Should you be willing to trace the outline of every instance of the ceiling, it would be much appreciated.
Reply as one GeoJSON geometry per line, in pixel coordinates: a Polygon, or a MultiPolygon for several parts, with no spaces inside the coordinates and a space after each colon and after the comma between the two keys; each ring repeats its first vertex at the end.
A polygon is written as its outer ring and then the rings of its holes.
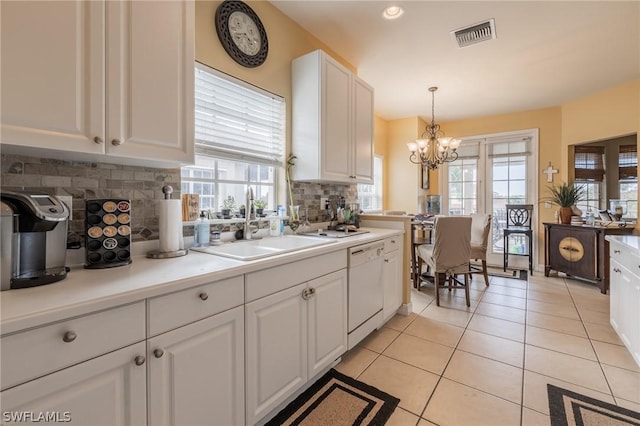
{"type": "Polygon", "coordinates": [[[500,1],[496,2],[476,1],[331,1],[271,0],[274,5],[356,67],[359,76],[375,88],[375,113],[386,120],[415,116],[431,118],[431,103],[428,87],[439,86],[435,96],[435,121],[445,121],[557,106],[567,102],[635,79],[640,78],[640,1],[500,1]],[[496,39],[462,48],[458,47],[450,32],[491,18],[495,19],[496,39]],[[392,4],[401,5],[405,11],[404,16],[392,21],[385,21],[381,15],[384,8],[392,4]]]}

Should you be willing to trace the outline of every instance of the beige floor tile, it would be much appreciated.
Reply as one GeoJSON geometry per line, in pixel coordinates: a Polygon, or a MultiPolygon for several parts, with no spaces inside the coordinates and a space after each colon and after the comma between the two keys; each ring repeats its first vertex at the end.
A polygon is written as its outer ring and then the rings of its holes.
{"type": "Polygon", "coordinates": [[[417,426],[439,426],[433,423],[428,421],[428,420],[421,418],[417,426]]]}
{"type": "Polygon", "coordinates": [[[527,326],[526,333],[526,343],[532,345],[571,355],[577,356],[595,361],[598,360],[589,339],[566,334],[537,327],[527,326]]]}
{"type": "Polygon", "coordinates": [[[376,330],[360,342],[359,346],[364,347],[370,350],[378,353],[382,353],[391,343],[394,340],[400,335],[400,332],[389,328],[383,327],[382,329],[376,330]]]}
{"type": "Polygon", "coordinates": [[[406,334],[401,334],[383,353],[384,355],[436,374],[441,375],[454,350],[453,348],[406,334]]]}
{"type": "Polygon", "coordinates": [[[466,329],[468,329],[520,342],[524,342],[525,329],[525,325],[520,323],[499,319],[475,313],[466,329]]]}
{"type": "Polygon", "coordinates": [[[602,324],[609,323],[610,319],[609,313],[600,312],[587,309],[580,309],[579,312],[583,322],[587,323],[591,323],[602,324]]]}
{"type": "Polygon", "coordinates": [[[550,416],[538,412],[525,407],[523,407],[522,412],[522,419],[521,426],[550,426],[550,416]]]}
{"type": "Polygon", "coordinates": [[[417,314],[415,313],[411,313],[408,315],[403,315],[397,314],[388,321],[384,326],[393,329],[397,331],[402,331],[416,318],[417,314]]]}
{"type": "Polygon", "coordinates": [[[472,314],[471,312],[466,312],[461,310],[438,306],[434,302],[419,314],[421,316],[443,322],[452,325],[465,328],[471,318],[472,314]]]}
{"type": "Polygon", "coordinates": [[[524,344],[499,337],[470,330],[466,330],[457,348],[461,350],[498,361],[506,363],[522,369],[523,363],[524,344]]]}
{"type": "Polygon", "coordinates": [[[483,300],[478,306],[475,313],[479,314],[501,319],[512,321],[525,324],[526,311],[522,309],[513,308],[494,304],[490,303],[485,303],[483,300]]]}
{"type": "Polygon", "coordinates": [[[510,425],[518,425],[520,421],[520,406],[503,399],[443,378],[439,384],[422,417],[441,426],[510,425]]]}
{"type": "Polygon", "coordinates": [[[590,323],[584,323],[588,335],[591,340],[599,341],[622,346],[624,345],[623,343],[615,331],[609,323],[602,324],[590,323]]]}
{"type": "Polygon", "coordinates": [[[372,365],[363,372],[358,379],[363,382],[375,387],[400,399],[399,407],[417,415],[421,414],[438,381],[439,376],[382,355],[375,360],[372,365]]]}
{"type": "Polygon", "coordinates": [[[522,369],[507,364],[459,350],[456,350],[444,373],[445,377],[457,382],[502,398],[518,404],[521,402],[522,380],[523,373],[522,369]]]}
{"type": "Polygon", "coordinates": [[[549,415],[548,391],[547,384],[549,384],[578,393],[606,402],[614,403],[613,396],[609,393],[603,393],[571,383],[539,374],[525,369],[524,376],[524,384],[523,405],[538,412],[549,415]]]}
{"type": "Polygon", "coordinates": [[[531,279],[528,281],[528,285],[527,289],[530,293],[531,291],[548,293],[564,295],[565,296],[569,296],[569,291],[562,279],[557,279],[533,277],[537,279],[531,279]]]}
{"type": "Polygon", "coordinates": [[[464,331],[464,328],[454,326],[438,321],[420,316],[419,316],[405,329],[404,333],[422,338],[423,339],[442,344],[447,346],[454,347],[457,345],[464,331]]]}
{"type": "Polygon", "coordinates": [[[640,372],[640,368],[633,358],[631,354],[626,347],[597,341],[592,341],[593,345],[597,354],[600,363],[631,370],[636,372],[640,372]]]}
{"type": "Polygon", "coordinates": [[[608,315],[610,311],[610,303],[609,296],[600,294],[596,300],[589,298],[574,297],[575,304],[579,311],[584,309],[604,313],[608,315]]]}
{"type": "Polygon", "coordinates": [[[516,279],[511,278],[492,276],[496,279],[490,281],[492,285],[497,285],[509,288],[518,289],[522,289],[526,290],[528,286],[528,282],[516,279]]]}
{"type": "Polygon", "coordinates": [[[427,306],[433,302],[435,293],[431,290],[429,295],[429,290],[430,289],[426,288],[420,291],[412,289],[412,298],[411,296],[412,304],[412,308],[414,312],[418,314],[424,310],[427,306]]]}
{"type": "Polygon", "coordinates": [[[464,292],[460,292],[459,290],[450,293],[445,290],[441,290],[440,301],[440,307],[462,310],[463,311],[472,313],[476,308],[479,303],[479,300],[474,300],[470,298],[470,305],[471,306],[467,307],[464,292]]]}
{"type": "Polygon", "coordinates": [[[486,293],[481,301],[489,303],[515,308],[522,309],[526,309],[526,299],[521,298],[517,297],[509,296],[497,293],[486,293]]]}
{"type": "Polygon", "coordinates": [[[602,366],[608,382],[611,387],[614,396],[636,403],[640,404],[640,373],[607,365],[602,366]]]}
{"type": "Polygon", "coordinates": [[[573,320],[557,316],[528,311],[527,314],[527,325],[531,325],[537,327],[565,333],[580,337],[587,337],[583,323],[578,320],[573,320]]]}
{"type": "Polygon", "coordinates": [[[636,403],[622,399],[623,398],[615,398],[616,402],[617,405],[624,408],[640,413],[640,403],[636,403]]]}
{"type": "Polygon", "coordinates": [[[492,285],[487,288],[486,293],[496,293],[515,297],[526,298],[527,291],[524,289],[508,287],[500,285],[492,285]]]}
{"type": "Polygon", "coordinates": [[[572,306],[574,303],[571,297],[568,292],[557,292],[537,291],[529,289],[527,295],[528,300],[533,300],[543,302],[559,304],[570,305],[572,306]]]}
{"type": "Polygon", "coordinates": [[[582,358],[565,354],[534,346],[526,345],[525,354],[525,369],[535,372],[602,392],[607,393],[609,389],[601,369],[599,363],[582,358]]]}
{"type": "Polygon", "coordinates": [[[552,315],[575,320],[581,320],[575,307],[571,305],[558,304],[554,303],[543,302],[532,300],[528,300],[527,309],[529,311],[537,312],[545,314],[552,315]]]}
{"type": "Polygon", "coordinates": [[[356,378],[380,355],[363,347],[357,346],[343,355],[342,360],[339,364],[336,365],[335,369],[345,375],[356,378]]]}
{"type": "Polygon", "coordinates": [[[385,426],[413,426],[417,425],[420,419],[417,415],[410,413],[402,408],[396,407],[393,413],[389,419],[385,424],[385,426]]]}

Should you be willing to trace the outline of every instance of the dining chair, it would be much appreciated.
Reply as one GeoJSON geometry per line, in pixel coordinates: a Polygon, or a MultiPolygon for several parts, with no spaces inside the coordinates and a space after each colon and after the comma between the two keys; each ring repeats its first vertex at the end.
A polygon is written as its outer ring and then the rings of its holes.
{"type": "Polygon", "coordinates": [[[470,258],[476,261],[481,260],[481,269],[477,269],[471,266],[471,273],[482,273],[484,276],[486,286],[489,286],[489,282],[487,268],[487,263],[486,259],[488,246],[488,238],[492,224],[492,218],[491,214],[483,214],[478,213],[470,215],[472,220],[471,231],[471,247],[470,258]]]}
{"type": "Polygon", "coordinates": [[[506,226],[503,230],[503,271],[507,271],[509,255],[528,256],[529,271],[532,276],[533,270],[532,266],[533,248],[532,218],[533,204],[506,204],[506,226]],[[528,242],[528,250],[525,251],[524,244],[517,247],[517,250],[509,251],[509,236],[518,235],[522,237],[526,237],[528,242]]]}
{"type": "Polygon", "coordinates": [[[472,220],[470,216],[437,216],[434,223],[434,244],[418,246],[418,257],[428,265],[434,276],[437,306],[440,305],[439,289],[444,288],[451,290],[463,287],[465,291],[466,305],[470,307],[469,282],[469,268],[471,252],[471,230],[472,220]],[[464,275],[464,284],[454,279],[456,275],[464,275]]]}

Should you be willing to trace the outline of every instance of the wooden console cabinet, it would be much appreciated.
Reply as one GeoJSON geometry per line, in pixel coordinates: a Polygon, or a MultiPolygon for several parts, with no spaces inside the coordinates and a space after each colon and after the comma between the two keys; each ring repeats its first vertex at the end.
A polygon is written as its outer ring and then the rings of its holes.
{"type": "Polygon", "coordinates": [[[549,276],[550,269],[564,273],[571,277],[585,280],[597,284],[603,294],[606,294],[609,287],[609,242],[605,240],[605,235],[618,235],[631,234],[632,228],[607,227],[599,226],[579,226],[550,223],[544,223],[545,231],[545,276],[549,276]]]}

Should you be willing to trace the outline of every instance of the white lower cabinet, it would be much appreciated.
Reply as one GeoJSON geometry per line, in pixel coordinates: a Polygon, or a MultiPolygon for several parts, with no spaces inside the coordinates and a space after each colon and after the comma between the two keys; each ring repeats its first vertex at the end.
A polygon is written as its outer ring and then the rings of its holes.
{"type": "Polygon", "coordinates": [[[149,373],[149,420],[151,425],[244,425],[244,310],[242,306],[230,310],[179,328],[147,340],[149,373]]]}
{"type": "Polygon", "coordinates": [[[135,344],[81,363],[3,391],[0,395],[2,403],[3,423],[16,423],[20,421],[34,421],[42,416],[49,416],[49,422],[64,422],[71,425],[147,425],[146,371],[145,348],[144,341],[135,344]]]}
{"type": "Polygon", "coordinates": [[[246,304],[246,384],[247,424],[254,424],[283,402],[346,351],[347,343],[347,272],[343,269],[286,289],[246,304]]]}
{"type": "Polygon", "coordinates": [[[402,253],[402,237],[393,237],[385,240],[385,251],[383,267],[383,287],[384,291],[383,308],[383,322],[387,321],[395,315],[398,309],[402,304],[402,294],[403,286],[402,280],[403,272],[401,263],[403,258],[402,253]]]}

